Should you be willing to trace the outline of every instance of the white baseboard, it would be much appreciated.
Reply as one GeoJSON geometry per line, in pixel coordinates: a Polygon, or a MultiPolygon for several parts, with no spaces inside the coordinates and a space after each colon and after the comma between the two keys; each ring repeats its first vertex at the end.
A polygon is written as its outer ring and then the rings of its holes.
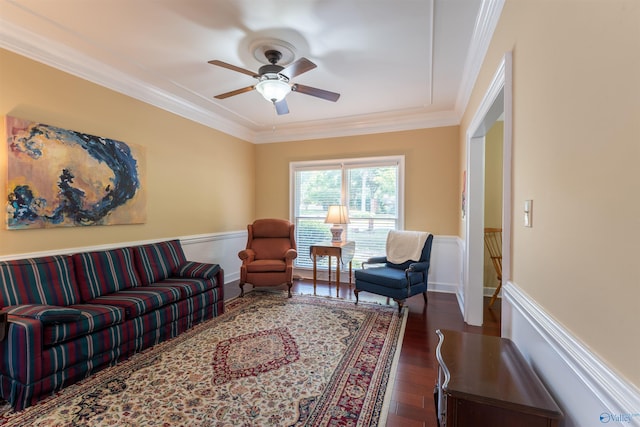
{"type": "Polygon", "coordinates": [[[564,413],[563,427],[575,427],[609,425],[640,426],[640,390],[617,374],[573,335],[544,311],[540,306],[513,283],[508,282],[503,285],[502,322],[503,327],[502,335],[512,340],[547,386],[564,413]]]}

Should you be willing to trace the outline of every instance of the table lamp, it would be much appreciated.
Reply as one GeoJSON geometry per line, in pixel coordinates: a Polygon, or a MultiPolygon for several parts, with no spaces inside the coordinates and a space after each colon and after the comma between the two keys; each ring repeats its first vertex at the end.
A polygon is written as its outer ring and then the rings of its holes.
{"type": "Polygon", "coordinates": [[[347,207],[343,205],[333,205],[329,207],[328,212],[324,223],[331,223],[335,225],[330,229],[332,234],[332,242],[342,242],[342,237],[343,229],[342,225],[350,223],[349,219],[347,207]]]}

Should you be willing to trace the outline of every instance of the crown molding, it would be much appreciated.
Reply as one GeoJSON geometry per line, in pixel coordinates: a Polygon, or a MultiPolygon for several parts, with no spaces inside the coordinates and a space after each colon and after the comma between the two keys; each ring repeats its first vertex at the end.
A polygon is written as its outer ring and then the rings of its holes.
{"type": "Polygon", "coordinates": [[[0,47],[154,106],[192,121],[255,144],[293,141],[392,132],[445,126],[458,125],[464,112],[504,4],[504,0],[483,0],[480,13],[475,26],[470,53],[466,61],[463,79],[454,110],[431,113],[420,111],[402,111],[305,122],[256,131],[151,85],[97,61],[65,46],[51,41],[0,17],[0,47]]]}
{"type": "Polygon", "coordinates": [[[480,9],[474,28],[471,42],[465,64],[462,80],[456,101],[455,111],[460,118],[466,109],[481,68],[503,8],[505,0],[483,0],[480,9]]]}
{"type": "Polygon", "coordinates": [[[397,112],[345,117],[337,119],[304,122],[291,125],[284,125],[268,131],[257,132],[252,142],[259,144],[317,139],[391,132],[458,125],[461,118],[453,111],[447,111],[431,113],[417,112],[409,112],[404,110],[397,112]]]}
{"type": "Polygon", "coordinates": [[[140,80],[132,77],[65,46],[45,38],[5,20],[0,17],[0,47],[91,82],[157,107],[182,117],[247,141],[251,141],[254,137],[254,132],[223,117],[140,80]]]}

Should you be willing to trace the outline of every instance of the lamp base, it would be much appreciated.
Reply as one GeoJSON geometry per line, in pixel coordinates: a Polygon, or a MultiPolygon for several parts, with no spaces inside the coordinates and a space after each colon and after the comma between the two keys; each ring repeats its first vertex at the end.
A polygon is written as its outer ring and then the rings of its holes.
{"type": "Polygon", "coordinates": [[[342,242],[342,238],[343,228],[338,226],[334,226],[330,228],[330,230],[332,234],[332,242],[342,242]]]}

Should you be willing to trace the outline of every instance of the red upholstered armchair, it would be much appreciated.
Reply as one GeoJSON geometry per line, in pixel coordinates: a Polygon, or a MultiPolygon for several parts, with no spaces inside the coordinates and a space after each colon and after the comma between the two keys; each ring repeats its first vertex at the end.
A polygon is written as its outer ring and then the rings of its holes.
{"type": "Polygon", "coordinates": [[[259,219],[248,225],[248,237],[246,249],[239,252],[238,256],[242,261],[240,279],[241,296],[244,296],[244,284],[248,283],[254,286],[275,286],[287,283],[288,289],[288,298],[292,296],[291,292],[293,271],[293,261],[297,256],[297,248],[294,235],[294,224],[282,219],[259,219]]]}

